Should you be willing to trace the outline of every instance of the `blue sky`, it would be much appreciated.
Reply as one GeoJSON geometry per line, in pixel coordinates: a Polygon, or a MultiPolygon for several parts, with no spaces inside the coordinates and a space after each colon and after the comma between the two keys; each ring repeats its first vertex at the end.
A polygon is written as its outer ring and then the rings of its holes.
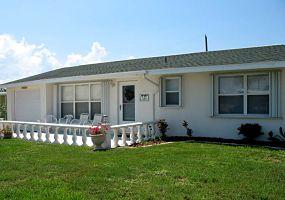
{"type": "Polygon", "coordinates": [[[128,0],[58,1],[20,1],[11,0],[1,1],[0,12],[0,66],[7,75],[5,79],[0,78],[1,82],[53,69],[51,65],[63,66],[123,59],[195,52],[204,50],[204,33],[208,35],[209,50],[214,50],[276,44],[285,44],[285,1],[281,0],[249,0],[232,1],[226,0],[211,1],[171,0],[128,0]],[[13,67],[22,69],[24,73],[7,71],[13,67]],[[5,37],[2,41],[2,48],[9,46],[9,51],[1,50],[1,36],[5,37]],[[32,55],[33,59],[27,61],[28,57],[32,55]],[[23,66],[28,67],[25,71],[23,66]]]}

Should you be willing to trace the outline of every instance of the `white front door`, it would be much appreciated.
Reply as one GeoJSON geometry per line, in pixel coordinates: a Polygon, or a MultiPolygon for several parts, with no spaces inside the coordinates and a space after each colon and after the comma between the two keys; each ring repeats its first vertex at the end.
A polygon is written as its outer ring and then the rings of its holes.
{"type": "Polygon", "coordinates": [[[119,123],[121,124],[135,122],[136,118],[135,119],[136,113],[136,101],[135,90],[135,86],[134,82],[125,82],[119,84],[119,123]]]}

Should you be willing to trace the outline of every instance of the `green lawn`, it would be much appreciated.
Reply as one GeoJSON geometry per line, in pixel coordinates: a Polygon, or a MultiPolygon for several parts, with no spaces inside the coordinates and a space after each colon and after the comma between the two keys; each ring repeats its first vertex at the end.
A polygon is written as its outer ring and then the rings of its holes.
{"type": "Polygon", "coordinates": [[[48,144],[40,144],[14,139],[10,140],[0,140],[0,199],[124,199],[285,199],[285,151],[279,151],[262,148],[225,146],[221,145],[179,142],[144,148],[127,148],[117,149],[101,152],[92,152],[90,148],[48,144]]]}

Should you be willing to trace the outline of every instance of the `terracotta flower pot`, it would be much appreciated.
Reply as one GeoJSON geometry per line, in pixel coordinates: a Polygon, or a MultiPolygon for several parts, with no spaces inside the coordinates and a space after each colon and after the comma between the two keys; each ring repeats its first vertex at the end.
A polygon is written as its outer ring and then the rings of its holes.
{"type": "Polygon", "coordinates": [[[94,150],[100,150],[104,149],[101,145],[104,143],[106,136],[105,134],[100,134],[98,135],[91,135],[91,138],[94,146],[94,150]]]}

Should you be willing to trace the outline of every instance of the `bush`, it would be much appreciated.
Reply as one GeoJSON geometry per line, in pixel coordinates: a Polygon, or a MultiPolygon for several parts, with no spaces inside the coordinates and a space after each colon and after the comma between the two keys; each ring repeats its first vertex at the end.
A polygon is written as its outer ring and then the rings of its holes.
{"type": "Polygon", "coordinates": [[[244,139],[251,141],[258,137],[259,136],[263,134],[262,129],[262,127],[258,124],[252,124],[246,123],[248,124],[240,124],[242,125],[238,128],[239,134],[240,136],[240,134],[244,136],[244,139]]]}
{"type": "Polygon", "coordinates": [[[166,133],[169,128],[168,129],[168,124],[165,119],[162,119],[158,121],[157,126],[160,132],[162,140],[163,139],[167,138],[166,137],[166,133]]]}
{"type": "Polygon", "coordinates": [[[188,122],[184,120],[182,123],[182,126],[186,129],[186,133],[191,139],[193,132],[194,131],[190,128],[189,127],[189,123],[188,122]]]}
{"type": "Polygon", "coordinates": [[[271,130],[268,134],[269,136],[268,140],[272,140],[270,141],[278,143],[283,142],[285,142],[285,132],[281,126],[279,129],[279,135],[274,135],[274,134],[271,130]]]}

